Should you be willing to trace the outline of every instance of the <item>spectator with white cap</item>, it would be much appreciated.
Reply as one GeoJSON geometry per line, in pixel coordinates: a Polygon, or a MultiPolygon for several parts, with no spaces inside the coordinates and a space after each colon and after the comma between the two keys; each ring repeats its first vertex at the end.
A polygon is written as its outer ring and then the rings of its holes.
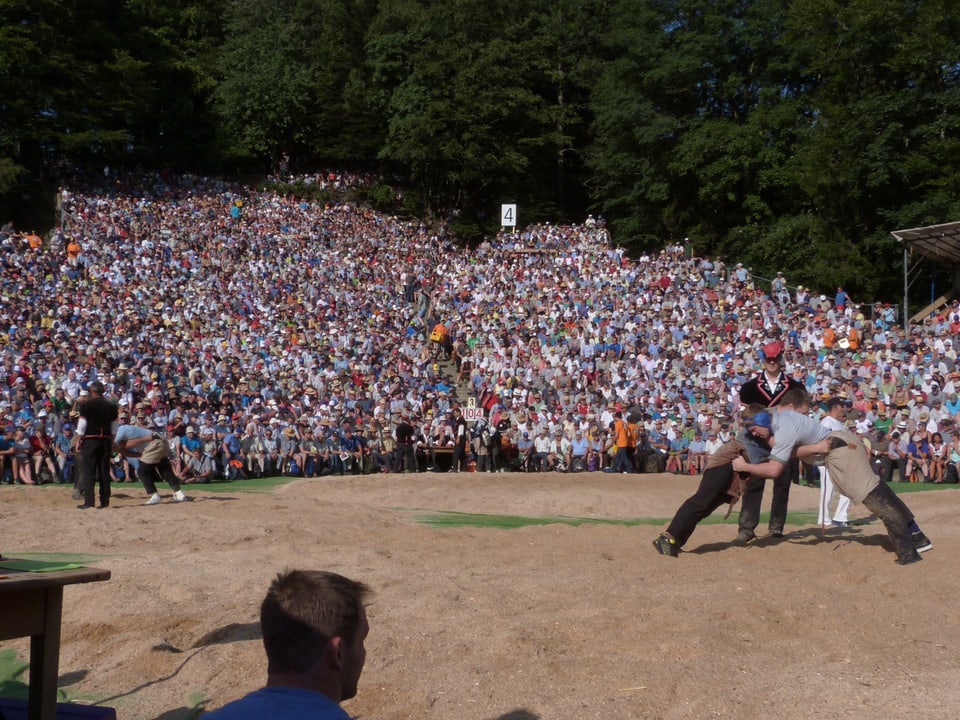
{"type": "Polygon", "coordinates": [[[208,462],[205,466],[204,459],[203,442],[195,426],[188,424],[185,434],[180,443],[182,462],[182,473],[186,482],[200,482],[210,477],[212,473],[212,468],[208,462]]]}
{"type": "Polygon", "coordinates": [[[908,449],[908,435],[906,422],[900,421],[891,429],[889,444],[887,450],[889,462],[884,465],[886,473],[882,478],[885,482],[893,482],[896,476],[896,481],[903,483],[906,479],[905,470],[906,466],[908,449]]]}
{"type": "Polygon", "coordinates": [[[909,439],[906,456],[907,460],[904,472],[904,479],[912,482],[927,482],[929,470],[929,446],[925,437],[918,432],[914,432],[909,439]]]}

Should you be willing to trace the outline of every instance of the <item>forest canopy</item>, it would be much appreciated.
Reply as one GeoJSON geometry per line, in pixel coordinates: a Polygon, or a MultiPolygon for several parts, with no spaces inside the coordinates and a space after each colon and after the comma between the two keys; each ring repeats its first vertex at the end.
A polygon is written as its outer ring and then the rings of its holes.
{"type": "Polygon", "coordinates": [[[376,197],[403,198],[402,212],[447,220],[467,239],[497,230],[499,204],[517,203],[520,221],[581,221],[588,211],[604,216],[615,241],[633,251],[687,239],[697,253],[736,257],[767,278],[785,269],[793,282],[845,286],[859,298],[896,294],[902,283],[900,257],[890,230],[960,220],[960,4],[947,0],[389,0],[125,0],[2,0],[0,12],[0,221],[14,219],[78,168],[135,167],[233,175],[274,171],[286,157],[291,173],[326,167],[373,171],[403,193],[383,192],[376,197]]]}

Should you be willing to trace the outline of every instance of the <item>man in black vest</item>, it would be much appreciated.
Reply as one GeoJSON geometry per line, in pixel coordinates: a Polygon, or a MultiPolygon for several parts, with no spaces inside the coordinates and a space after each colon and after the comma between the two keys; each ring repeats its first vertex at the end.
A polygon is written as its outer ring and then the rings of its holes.
{"type": "Polygon", "coordinates": [[[393,472],[398,473],[403,471],[410,472],[417,472],[414,444],[415,428],[410,424],[407,412],[403,411],[401,422],[397,426],[395,431],[396,449],[394,456],[393,472]]]}
{"type": "Polygon", "coordinates": [[[77,509],[86,509],[94,507],[94,481],[99,484],[100,508],[109,507],[110,493],[110,458],[112,447],[113,425],[118,419],[118,408],[103,396],[105,386],[97,380],[88,386],[90,398],[79,406],[79,415],[75,436],[75,450],[81,459],[79,466],[79,484],[83,497],[83,502],[77,509]]]}
{"type": "Polygon", "coordinates": [[[460,472],[466,470],[467,452],[467,444],[469,440],[469,432],[466,420],[462,417],[462,412],[460,408],[454,408],[453,412],[454,448],[449,472],[460,472]]]}
{"type": "MultiPolygon", "coordinates": [[[[766,343],[763,349],[763,369],[755,376],[744,383],[740,390],[739,395],[742,405],[758,404],[768,408],[776,406],[787,391],[793,388],[805,388],[800,382],[790,377],[784,372],[782,363],[784,346],[780,341],[766,343]]],[[[737,541],[744,543],[756,538],[755,530],[759,522],[765,478],[753,477],[743,495],[739,518],[739,531],[737,541]]],[[[769,532],[774,537],[782,537],[786,518],[790,487],[790,471],[787,463],[778,477],[773,479],[773,496],[769,524],[769,532]]],[[[752,463],[764,461],[769,453],[769,449],[761,448],[754,441],[743,440],[752,463]]]]}

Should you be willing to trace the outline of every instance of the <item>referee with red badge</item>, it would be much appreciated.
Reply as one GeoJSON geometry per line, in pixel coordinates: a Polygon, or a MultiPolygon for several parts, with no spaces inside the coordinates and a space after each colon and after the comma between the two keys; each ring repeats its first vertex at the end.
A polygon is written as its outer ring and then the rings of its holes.
{"type": "MultiPolygon", "coordinates": [[[[783,367],[783,343],[778,340],[767,343],[762,349],[763,369],[740,388],[739,397],[742,405],[758,404],[768,408],[778,405],[785,393],[793,388],[805,389],[802,383],[788,376],[783,367]]],[[[755,531],[759,521],[765,481],[763,477],[753,477],[743,495],[739,519],[738,543],[748,543],[756,537],[755,531]]],[[[778,477],[773,478],[773,496],[769,524],[770,536],[783,537],[790,489],[790,464],[786,463],[778,477]]],[[[761,447],[748,433],[742,432],[739,439],[744,443],[751,463],[764,462],[769,455],[769,448],[761,447]]]]}
{"type": "Polygon", "coordinates": [[[75,452],[80,459],[79,466],[79,485],[83,495],[83,502],[77,509],[88,509],[94,507],[94,485],[95,479],[99,486],[100,507],[105,508],[109,506],[111,490],[110,483],[110,457],[112,449],[113,427],[118,419],[118,407],[104,397],[104,384],[96,380],[88,386],[90,398],[80,405],[75,438],[75,452]]]}

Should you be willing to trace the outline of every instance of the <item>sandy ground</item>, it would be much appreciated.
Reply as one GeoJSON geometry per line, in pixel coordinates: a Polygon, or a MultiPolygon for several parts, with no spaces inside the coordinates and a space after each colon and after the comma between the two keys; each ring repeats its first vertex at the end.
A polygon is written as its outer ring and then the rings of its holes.
{"type": "MultiPolygon", "coordinates": [[[[822,535],[814,526],[790,526],[785,539],[762,538],[747,548],[732,546],[736,525],[706,525],[699,528],[678,560],[655,555],[650,543],[662,526],[546,525],[507,530],[463,527],[436,529],[417,520],[429,511],[609,518],[668,518],[696,486],[696,479],[670,476],[595,475],[392,475],[297,481],[266,494],[210,493],[193,487],[191,503],[145,507],[141,488],[117,484],[111,508],[80,513],[65,488],[2,487],[3,552],[87,552],[112,573],[112,581],[66,588],[61,656],[61,687],[72,697],[114,705],[121,719],[191,718],[261,686],[266,671],[257,622],[258,605],[275,572],[289,567],[330,568],[373,586],[367,663],[358,695],[344,707],[359,718],[505,719],[604,718],[954,718],[960,711],[960,615],[954,611],[960,585],[956,555],[960,491],[947,489],[905,496],[936,546],[920,564],[897,567],[879,522],[822,535]]],[[[814,510],[818,491],[794,486],[790,510],[814,510]]],[[[28,642],[7,642],[27,657],[28,642]]],[[[853,517],[867,517],[863,507],[853,508],[853,517]]]]}

